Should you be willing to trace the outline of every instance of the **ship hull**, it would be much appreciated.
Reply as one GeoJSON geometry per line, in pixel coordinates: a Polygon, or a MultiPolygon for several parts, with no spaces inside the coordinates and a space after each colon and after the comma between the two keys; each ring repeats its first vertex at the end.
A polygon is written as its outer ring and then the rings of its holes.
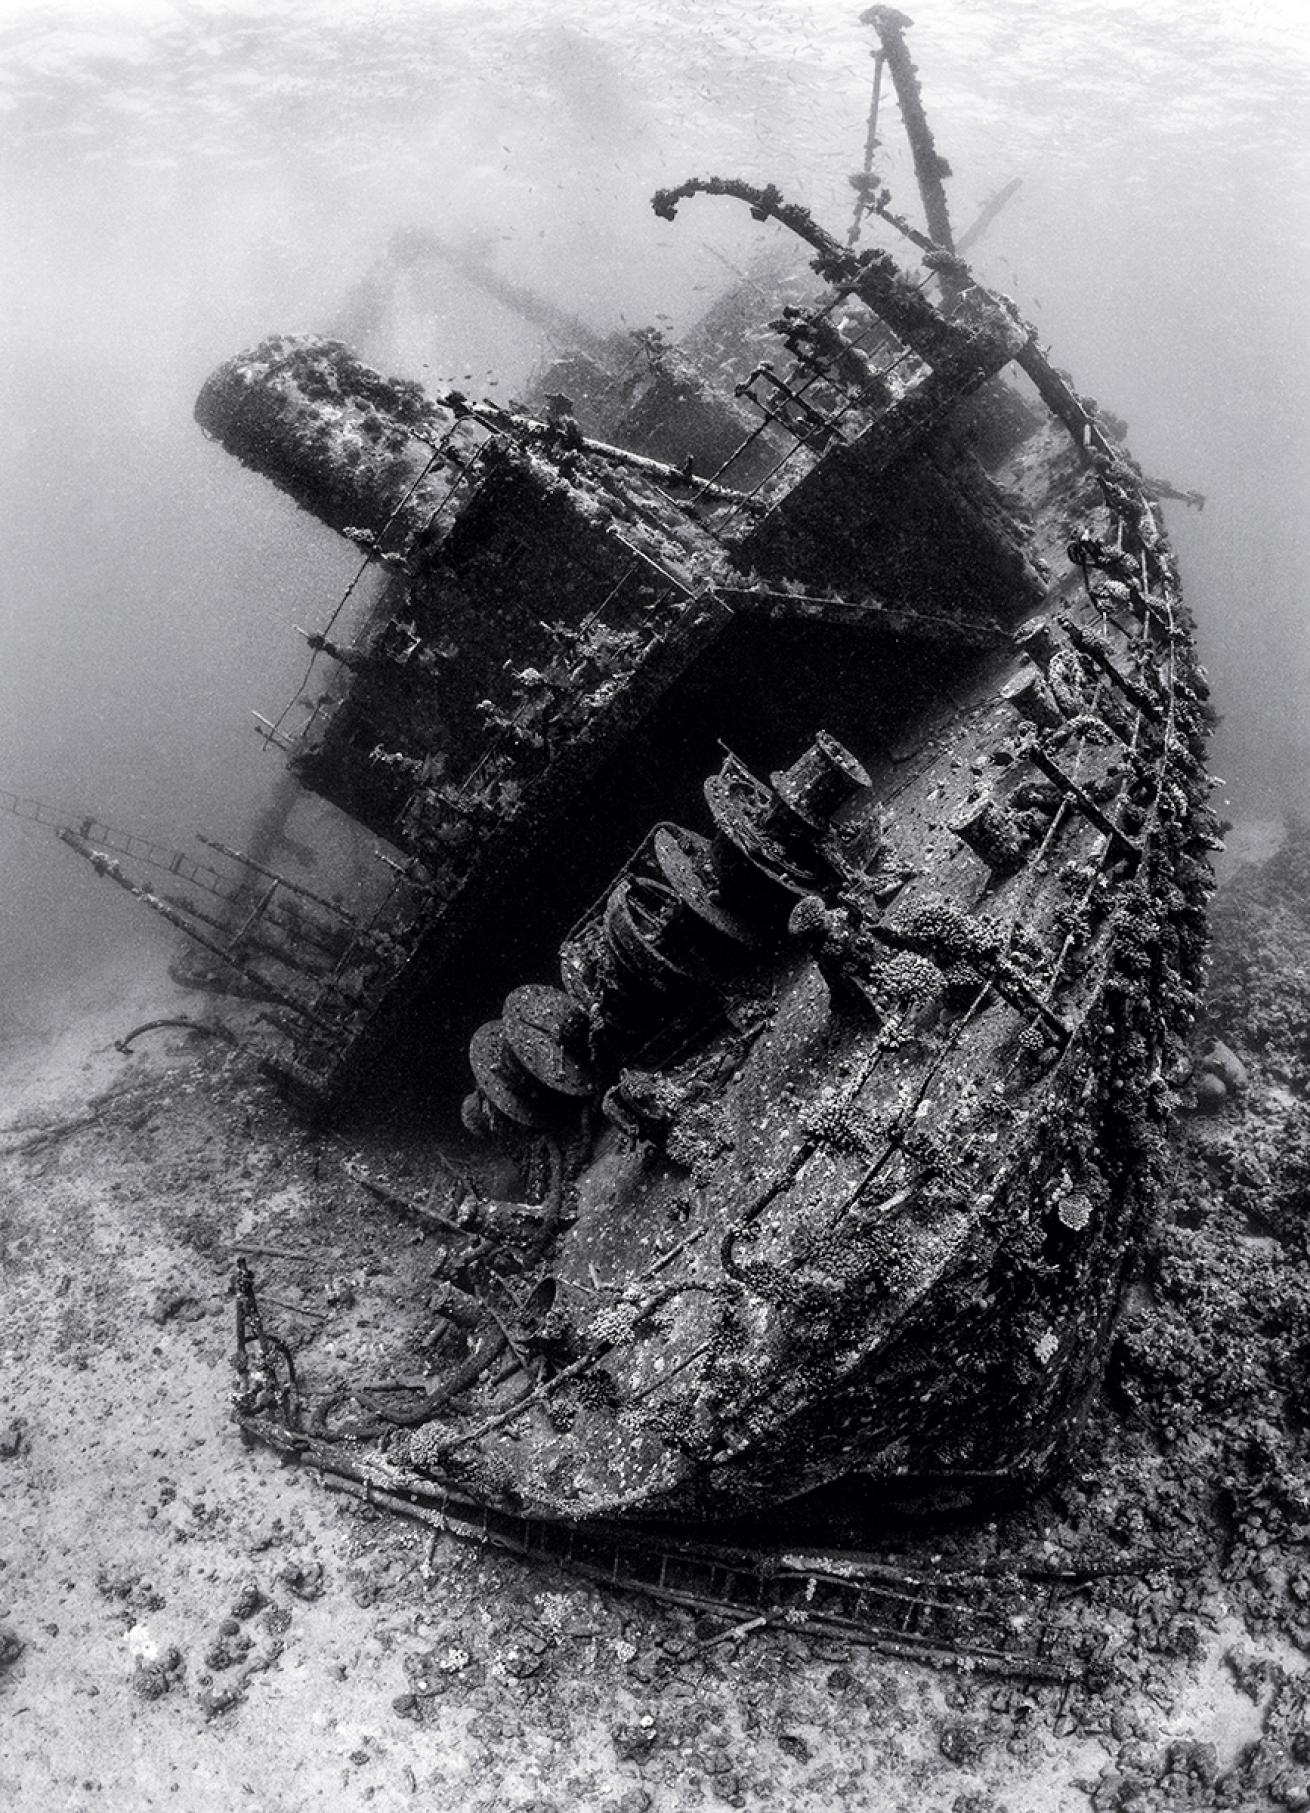
{"type": "Polygon", "coordinates": [[[1210,879],[1205,687],[1154,487],[1005,297],[990,292],[952,251],[940,173],[895,11],[872,8],[913,143],[932,239],[908,226],[870,175],[855,219],[874,212],[923,253],[921,273],[830,234],[774,188],[709,177],[654,196],[665,220],[693,197],[731,198],[803,241],[813,272],[772,323],[786,363],[702,333],[700,366],[652,334],[580,344],[575,401],[544,381],[536,415],[380,378],[338,342],[278,336],[219,368],[197,405],[205,430],[389,569],[391,582],[354,622],[345,595],[311,645],[312,709],[288,746],[293,773],[380,842],[385,881],[367,912],[292,946],[313,895],[276,923],[250,915],[276,1016],[266,1069],[323,1114],[430,1079],[449,1097],[466,1051],[461,1120],[476,1146],[450,1164],[435,1314],[446,1371],[422,1388],[359,1390],[393,1466],[504,1511],[576,1523],[740,1519],[847,1478],[876,1505],[955,1510],[1035,1488],[1069,1450],[1103,1366],[1116,1306],[1160,1181],[1175,1065],[1195,1017],[1210,879]]]}

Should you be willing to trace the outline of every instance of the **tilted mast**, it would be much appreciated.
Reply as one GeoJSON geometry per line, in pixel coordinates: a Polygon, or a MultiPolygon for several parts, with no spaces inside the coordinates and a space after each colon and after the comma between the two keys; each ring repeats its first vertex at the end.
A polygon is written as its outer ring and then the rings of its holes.
{"type": "Polygon", "coordinates": [[[914,21],[892,6],[874,5],[861,15],[861,22],[871,24],[877,34],[897,95],[913,157],[915,173],[931,238],[946,252],[954,252],[955,246],[942,178],[952,173],[949,164],[939,154],[925,113],[916,69],[905,42],[904,32],[914,21]]]}

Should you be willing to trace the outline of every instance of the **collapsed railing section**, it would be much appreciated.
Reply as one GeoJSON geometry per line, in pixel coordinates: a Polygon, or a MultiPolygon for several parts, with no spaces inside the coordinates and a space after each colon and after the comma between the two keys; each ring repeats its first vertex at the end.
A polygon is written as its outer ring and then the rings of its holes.
{"type": "Polygon", "coordinates": [[[730,1546],[622,1526],[539,1516],[489,1505],[337,1442],[322,1440],[302,1429],[302,1391],[289,1350],[266,1326],[247,1263],[238,1265],[234,1409],[242,1432],[316,1472],[326,1488],[428,1526],[433,1532],[544,1564],[597,1585],[724,1620],[724,1631],[694,1645],[688,1656],[720,1640],[772,1627],[816,1638],[837,1638],[937,1667],[1071,1685],[1085,1674],[1081,1662],[1063,1650],[1047,1618],[1055,1591],[1114,1572],[1148,1572],[1157,1558],[1081,1568],[983,1568],[973,1571],[915,1570],[854,1550],[789,1551],[779,1548],[730,1546]]]}
{"type": "Polygon", "coordinates": [[[772,1628],[818,1639],[838,1639],[937,1668],[1093,1689],[1106,1672],[1059,1627],[1062,1602],[1101,1581],[1178,1573],[1186,1561],[1152,1552],[1057,1559],[1016,1555],[958,1567],[893,1561],[863,1549],[798,1543],[718,1542],[652,1528],[536,1515],[487,1503],[345,1444],[320,1438],[306,1430],[303,1389],[288,1347],[266,1324],[248,1263],[242,1259],[237,1268],[234,1414],[244,1434],[316,1473],[325,1489],[421,1524],[434,1534],[535,1562],[592,1584],[721,1620],[723,1627],[670,1657],[676,1665],[724,1642],[772,1628]]]}
{"type": "Polygon", "coordinates": [[[57,825],[57,836],[99,875],[113,883],[190,940],[217,967],[209,980],[193,970],[180,978],[195,986],[211,986],[264,1002],[320,1036],[333,1036],[343,1019],[362,1005],[363,972],[370,941],[378,935],[339,904],[213,840],[202,839],[232,862],[227,873],[161,846],[83,819],[79,826],[57,825]],[[201,889],[200,897],[154,887],[135,872],[135,863],[150,860],[134,848],[121,849],[125,842],[154,852],[154,866],[201,889]]]}
{"type": "Polygon", "coordinates": [[[140,834],[124,831],[110,826],[94,816],[73,814],[32,798],[0,789],[0,809],[23,821],[33,823],[61,832],[74,827],[81,838],[104,851],[167,874],[194,885],[222,900],[230,899],[231,883],[213,866],[163,845],[140,834]]]}

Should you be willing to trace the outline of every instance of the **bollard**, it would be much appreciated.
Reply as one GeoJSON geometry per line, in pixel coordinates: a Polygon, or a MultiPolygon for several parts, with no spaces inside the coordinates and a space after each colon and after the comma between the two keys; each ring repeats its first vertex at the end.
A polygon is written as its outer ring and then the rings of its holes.
{"type": "Polygon", "coordinates": [[[1001,690],[1001,699],[1038,730],[1053,730],[1064,727],[1065,719],[1056,699],[1041,672],[1034,668],[1011,679],[1001,690]]]}
{"type": "Polygon", "coordinates": [[[962,841],[995,873],[1006,874],[1022,864],[1024,838],[1014,815],[991,798],[985,798],[965,807],[954,819],[948,822],[947,829],[962,841]]]}

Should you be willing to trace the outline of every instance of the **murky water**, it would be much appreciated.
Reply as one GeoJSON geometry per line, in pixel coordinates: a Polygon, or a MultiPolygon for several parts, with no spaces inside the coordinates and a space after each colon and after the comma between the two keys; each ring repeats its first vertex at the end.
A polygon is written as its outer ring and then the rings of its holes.
{"type": "MultiPolygon", "coordinates": [[[[704,203],[667,225],[646,204],[656,185],[711,171],[771,179],[837,226],[847,219],[868,101],[870,34],[843,0],[515,0],[298,0],[0,3],[0,146],[5,194],[0,362],[5,391],[5,622],[0,684],[0,785],[188,842],[197,826],[237,840],[280,766],[253,735],[251,709],[276,716],[302,670],[301,628],[321,623],[354,568],[350,550],[203,439],[190,420],[194,394],[214,364],[268,331],[327,327],[397,227],[476,235],[499,267],[599,326],[685,323],[710,299],[758,230],[731,205],[704,203]]],[[[1302,0],[1234,5],[1218,0],[923,0],[912,35],[959,222],[1014,175],[1024,186],[975,256],[980,272],[1030,312],[1081,386],[1131,422],[1133,448],[1148,470],[1209,495],[1203,515],[1172,509],[1171,520],[1225,719],[1216,758],[1238,812],[1271,815],[1303,803],[1310,786],[1310,650],[1300,548],[1308,507],[1310,223],[1310,19],[1302,0]]],[[[3,821],[0,975],[11,1003],[67,964],[144,933],[133,910],[43,835],[3,821]]],[[[435,305],[400,296],[364,351],[426,380],[509,394],[544,349],[542,339],[453,280],[435,305]]],[[[885,169],[907,212],[914,195],[894,107],[884,115],[885,169]]]]}

